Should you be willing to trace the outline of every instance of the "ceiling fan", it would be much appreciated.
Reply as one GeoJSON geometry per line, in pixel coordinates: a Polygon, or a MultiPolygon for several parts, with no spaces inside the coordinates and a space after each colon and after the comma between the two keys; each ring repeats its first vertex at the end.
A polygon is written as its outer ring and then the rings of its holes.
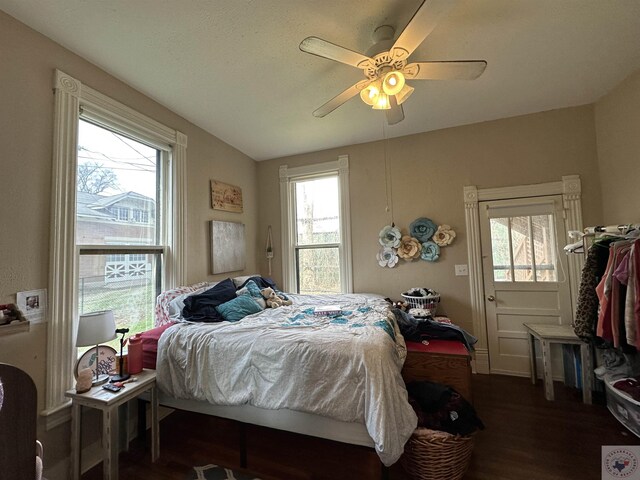
{"type": "Polygon", "coordinates": [[[433,30],[438,22],[456,3],[452,0],[424,0],[405,28],[393,43],[395,29],[387,24],[377,28],[373,35],[375,43],[364,55],[314,36],[304,38],[299,47],[302,51],[352,66],[361,69],[367,78],[351,86],[313,112],[315,117],[324,117],[359,93],[363,101],[374,109],[386,110],[387,122],[391,125],[398,123],[404,119],[402,104],[411,94],[415,88],[408,85],[405,80],[472,80],[478,78],[486,68],[487,62],[483,60],[408,62],[408,58],[413,52],[433,30]]]}

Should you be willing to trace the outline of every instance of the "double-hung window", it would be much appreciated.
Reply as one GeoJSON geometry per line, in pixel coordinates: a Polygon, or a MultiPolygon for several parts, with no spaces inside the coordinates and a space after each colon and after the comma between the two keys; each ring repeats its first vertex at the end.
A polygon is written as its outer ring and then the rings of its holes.
{"type": "Polygon", "coordinates": [[[47,344],[46,416],[48,429],[60,424],[68,419],[67,400],[63,393],[73,385],[73,369],[77,356],[75,341],[78,315],[92,311],[113,310],[117,326],[131,329],[129,334],[153,327],[155,298],[160,290],[183,284],[186,278],[186,136],[109,98],[56,69],[54,83],[55,102],[52,183],[52,208],[49,293],[49,322],[47,344]]]}
{"type": "Polygon", "coordinates": [[[348,157],[342,156],[337,161],[314,165],[290,168],[285,165],[280,168],[282,214],[283,262],[283,285],[289,291],[308,294],[319,293],[346,293],[352,290],[348,179],[348,157]]]}
{"type": "MultiPolygon", "coordinates": [[[[128,328],[129,335],[153,328],[154,302],[162,287],[165,253],[168,249],[165,221],[167,217],[164,181],[169,169],[170,151],[168,146],[155,146],[145,139],[121,134],[115,126],[101,124],[93,121],[90,111],[84,108],[79,120],[76,195],[76,243],[79,259],[78,290],[78,313],[82,314],[107,309],[113,310],[117,328],[128,328]],[[141,223],[143,212],[152,220],[147,223],[141,223]]],[[[112,346],[117,346],[117,340],[112,340],[112,346]]]]}

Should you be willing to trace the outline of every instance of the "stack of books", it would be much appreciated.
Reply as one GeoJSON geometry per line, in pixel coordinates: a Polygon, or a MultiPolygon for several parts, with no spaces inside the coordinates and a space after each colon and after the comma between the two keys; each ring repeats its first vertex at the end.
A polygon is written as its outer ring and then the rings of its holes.
{"type": "Polygon", "coordinates": [[[341,314],[342,311],[339,305],[325,305],[323,306],[319,306],[314,308],[314,315],[326,316],[337,315],[341,314]]]}

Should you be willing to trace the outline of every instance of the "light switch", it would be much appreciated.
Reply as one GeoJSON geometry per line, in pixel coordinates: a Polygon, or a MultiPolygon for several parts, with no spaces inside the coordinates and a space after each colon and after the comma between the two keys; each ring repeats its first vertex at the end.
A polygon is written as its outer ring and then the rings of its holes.
{"type": "Polygon", "coordinates": [[[455,265],[455,275],[458,276],[468,276],[468,266],[467,264],[463,264],[461,265],[455,265]]]}

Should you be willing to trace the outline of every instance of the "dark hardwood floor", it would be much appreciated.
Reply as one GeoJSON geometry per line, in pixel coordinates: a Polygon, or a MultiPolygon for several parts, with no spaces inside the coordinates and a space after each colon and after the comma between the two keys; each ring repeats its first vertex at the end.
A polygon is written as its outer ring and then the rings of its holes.
{"type": "MultiPolygon", "coordinates": [[[[601,445],[637,445],[640,440],[619,424],[602,404],[583,405],[580,391],[555,383],[556,402],[545,401],[541,383],[533,387],[528,379],[493,375],[474,375],[473,390],[475,406],[487,429],[476,435],[476,445],[466,480],[585,480],[601,478],[601,445]]],[[[380,464],[373,450],[238,423],[187,412],[176,411],[161,422],[161,452],[159,461],[153,464],[141,441],[133,442],[130,451],[120,455],[120,479],[182,480],[194,479],[193,466],[213,463],[236,468],[242,464],[265,480],[332,479],[380,479],[380,464]],[[246,458],[241,460],[239,444],[246,442],[246,458]]],[[[402,480],[406,478],[397,463],[388,472],[389,480],[402,480]]],[[[84,480],[96,480],[102,478],[101,464],[82,476],[84,480]]]]}

